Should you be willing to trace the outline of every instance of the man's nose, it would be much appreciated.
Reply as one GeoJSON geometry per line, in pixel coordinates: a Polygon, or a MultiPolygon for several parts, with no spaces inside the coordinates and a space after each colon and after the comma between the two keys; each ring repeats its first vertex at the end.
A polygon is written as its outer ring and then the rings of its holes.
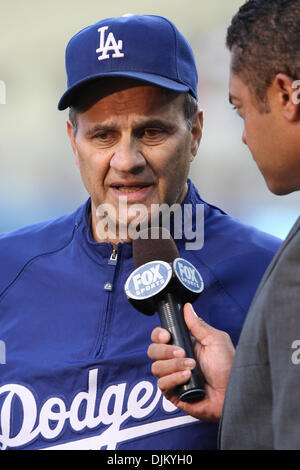
{"type": "Polygon", "coordinates": [[[137,142],[133,139],[122,139],[119,143],[115,150],[113,155],[110,161],[110,167],[119,172],[128,173],[138,173],[143,170],[146,165],[146,161],[137,142]]]}
{"type": "Polygon", "coordinates": [[[243,131],[242,138],[242,142],[246,145],[247,145],[247,141],[245,129],[243,131]]]}

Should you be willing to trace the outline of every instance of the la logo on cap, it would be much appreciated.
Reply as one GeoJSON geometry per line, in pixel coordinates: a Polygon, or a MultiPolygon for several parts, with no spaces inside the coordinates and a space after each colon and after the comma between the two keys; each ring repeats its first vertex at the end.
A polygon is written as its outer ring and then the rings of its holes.
{"type": "Polygon", "coordinates": [[[100,34],[100,44],[99,48],[96,49],[96,53],[102,53],[102,55],[98,56],[98,60],[103,60],[111,58],[107,51],[114,51],[113,55],[112,53],[112,58],[120,58],[124,57],[124,55],[121,51],[123,47],[123,42],[124,41],[120,40],[117,42],[112,32],[109,32],[105,42],[105,31],[107,31],[109,27],[108,26],[104,26],[100,28],[99,27],[98,31],[100,34]]]}

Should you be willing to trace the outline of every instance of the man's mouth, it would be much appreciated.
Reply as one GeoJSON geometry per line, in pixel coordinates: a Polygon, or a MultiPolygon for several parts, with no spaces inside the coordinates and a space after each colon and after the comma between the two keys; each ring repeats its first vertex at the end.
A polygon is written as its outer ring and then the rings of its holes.
{"type": "Polygon", "coordinates": [[[146,184],[138,184],[130,185],[132,184],[127,185],[123,184],[115,184],[111,185],[112,188],[117,190],[125,194],[127,194],[137,192],[149,187],[153,185],[149,183],[144,183],[146,184]]]}

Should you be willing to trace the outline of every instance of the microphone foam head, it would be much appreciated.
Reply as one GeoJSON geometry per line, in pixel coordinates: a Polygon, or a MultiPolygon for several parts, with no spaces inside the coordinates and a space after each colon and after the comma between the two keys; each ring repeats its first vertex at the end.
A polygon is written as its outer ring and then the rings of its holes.
{"type": "Polygon", "coordinates": [[[169,263],[180,256],[176,245],[168,230],[162,227],[155,227],[154,229],[148,228],[140,232],[140,238],[133,240],[133,257],[134,265],[136,269],[142,265],[155,260],[165,261],[169,263]]]}

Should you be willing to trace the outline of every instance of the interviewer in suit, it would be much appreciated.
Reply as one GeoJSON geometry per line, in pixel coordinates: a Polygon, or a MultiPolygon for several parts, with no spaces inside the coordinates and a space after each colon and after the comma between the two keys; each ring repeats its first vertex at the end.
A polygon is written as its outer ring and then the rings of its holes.
{"type": "MultiPolygon", "coordinates": [[[[255,296],[245,322],[236,352],[226,333],[216,330],[195,315],[190,305],[185,305],[185,318],[190,331],[196,339],[196,356],[206,377],[206,398],[201,402],[188,404],[179,401],[174,390],[175,386],[186,381],[194,365],[185,361],[184,352],[179,348],[166,344],[170,340],[169,333],[160,328],[154,329],[148,354],[154,361],[152,370],[164,395],[180,408],[200,419],[216,421],[220,419],[220,449],[300,449],[300,410],[298,394],[300,386],[300,361],[297,352],[300,342],[300,222],[299,218],[266,273],[255,296]]],[[[298,89],[300,77],[300,0],[249,0],[240,9],[233,19],[227,34],[227,45],[231,53],[230,82],[230,101],[244,122],[243,141],[248,147],[265,179],[267,186],[274,194],[283,195],[300,189],[300,94],[298,89]]]]}

